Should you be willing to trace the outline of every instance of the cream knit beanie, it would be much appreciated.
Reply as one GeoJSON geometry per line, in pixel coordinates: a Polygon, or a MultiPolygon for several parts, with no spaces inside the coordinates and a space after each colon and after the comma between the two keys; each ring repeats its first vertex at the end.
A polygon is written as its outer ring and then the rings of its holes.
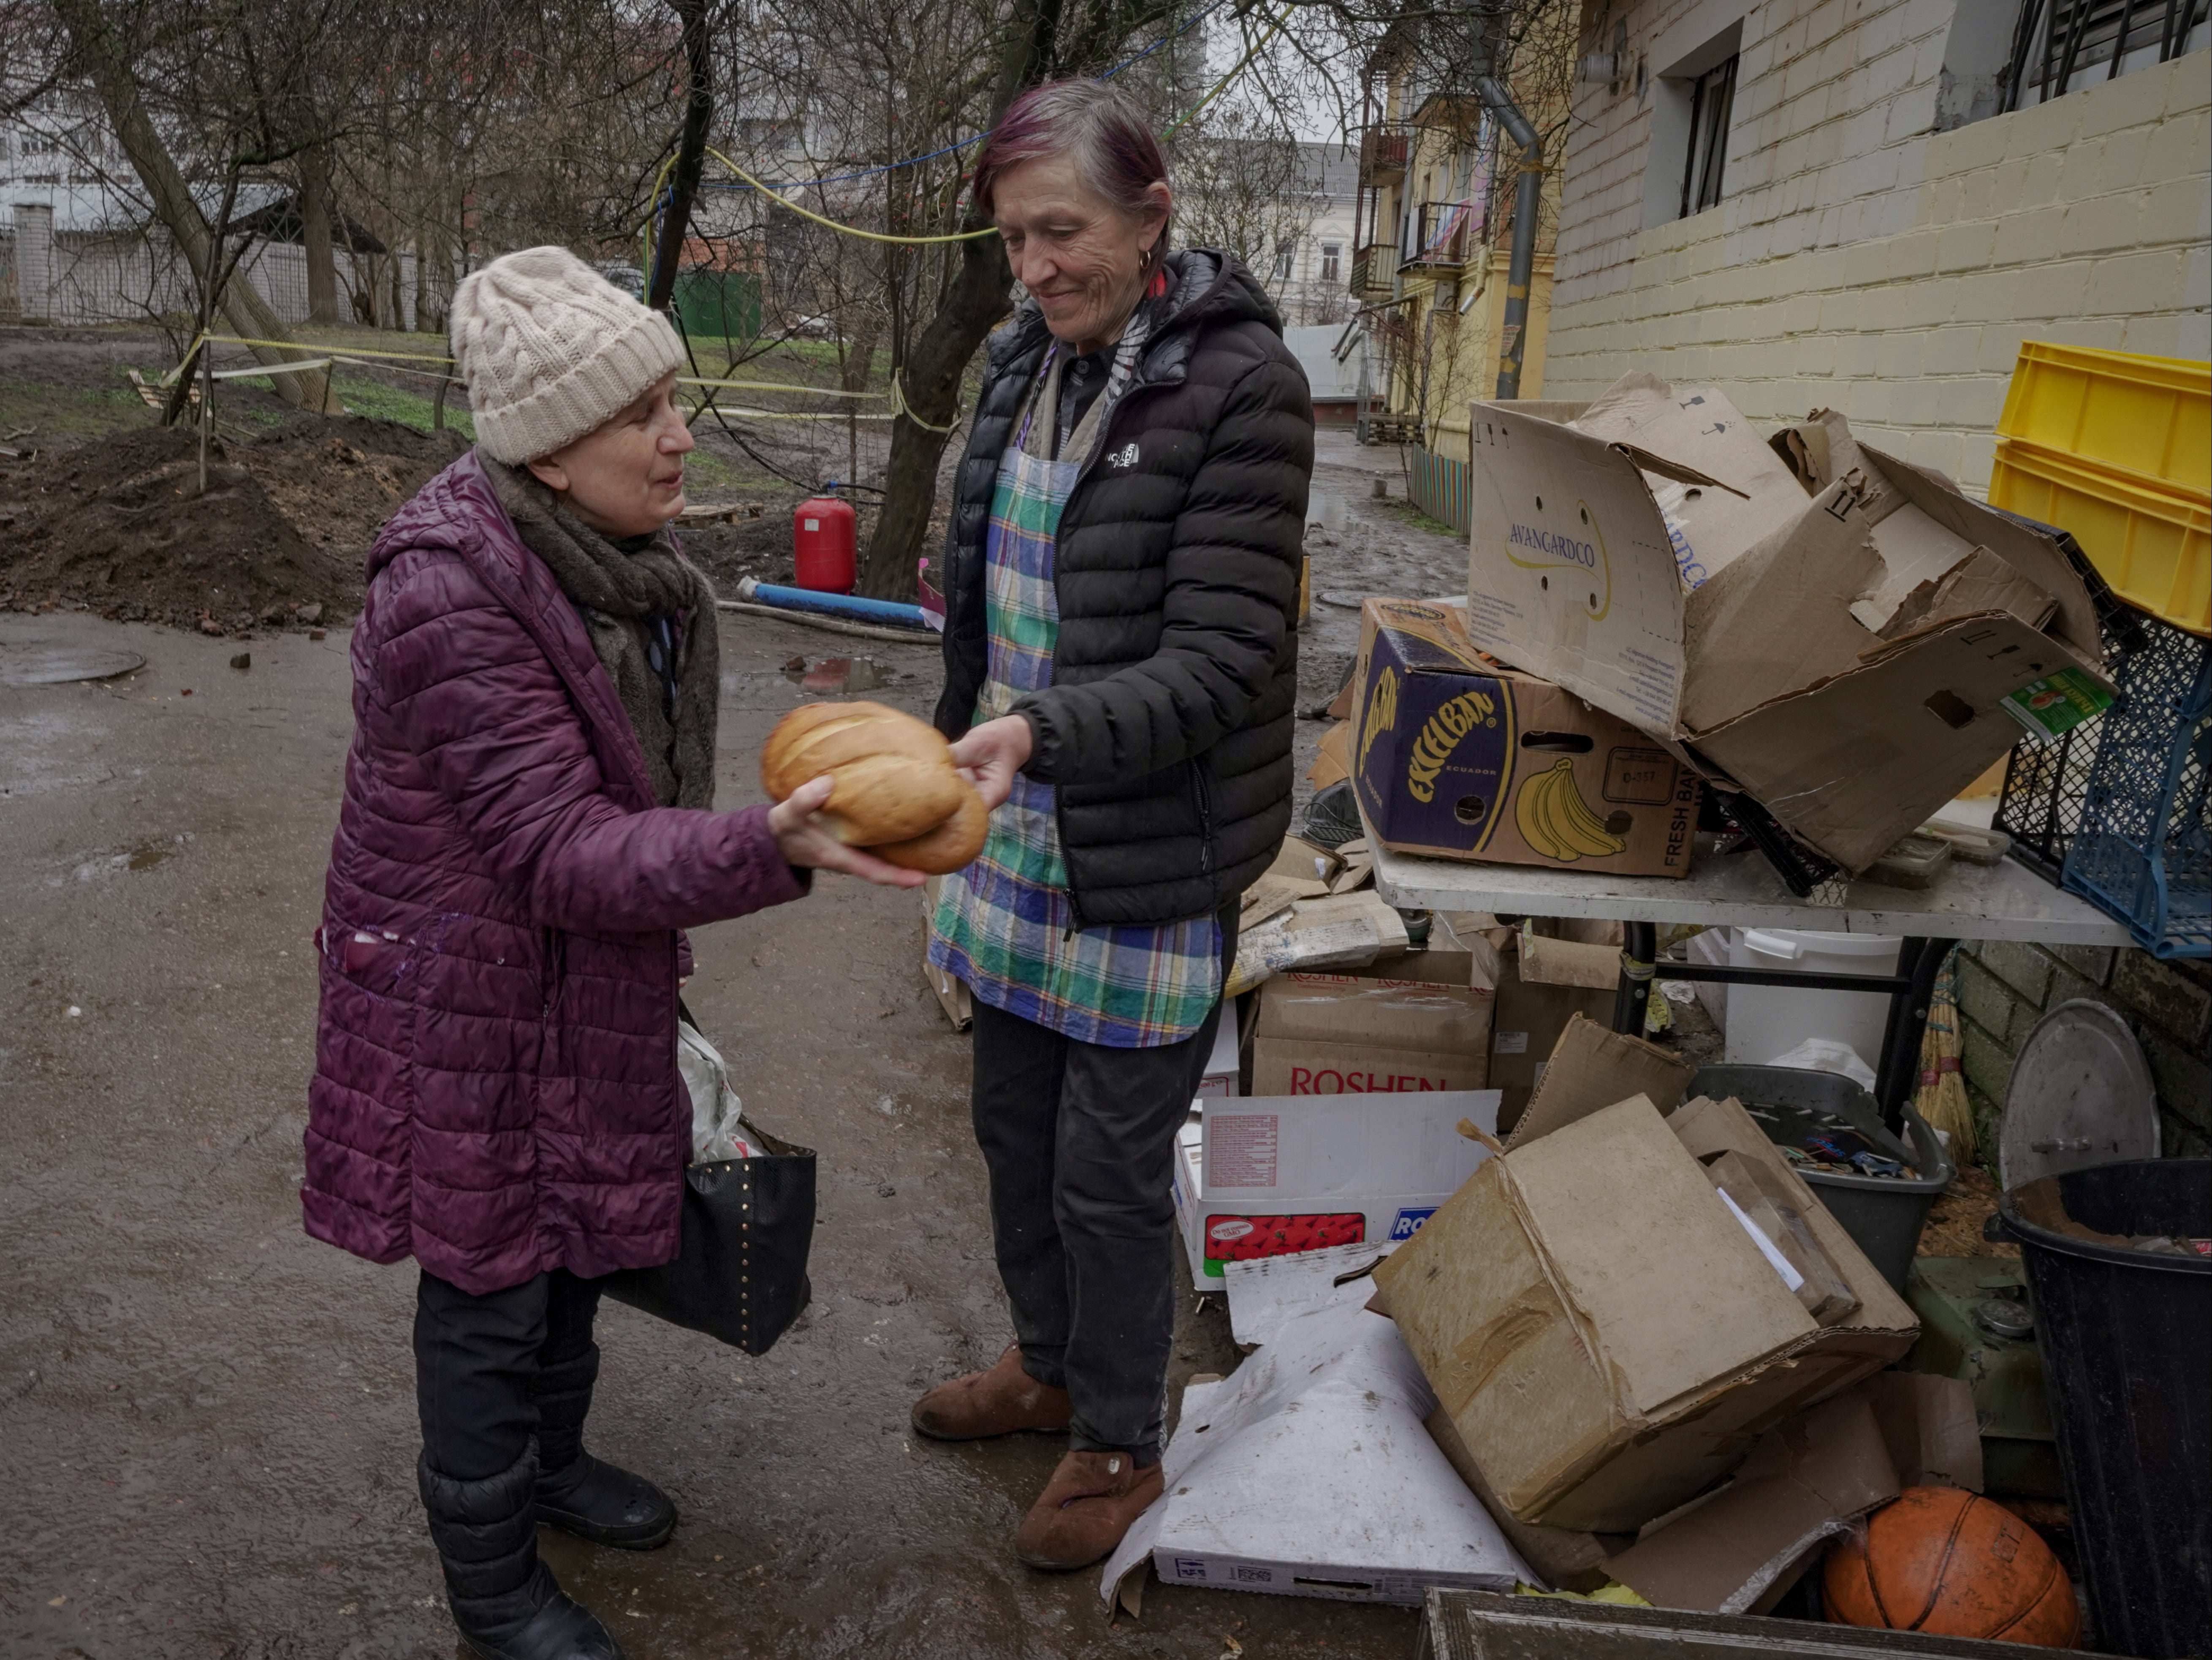
{"type": "Polygon", "coordinates": [[[614,417],[684,362],[683,348],[669,320],[613,286],[567,249],[547,245],[504,255],[463,280],[454,296],[451,314],[451,347],[468,390],[478,444],[493,459],[512,465],[542,458],[585,435],[614,417]]]}

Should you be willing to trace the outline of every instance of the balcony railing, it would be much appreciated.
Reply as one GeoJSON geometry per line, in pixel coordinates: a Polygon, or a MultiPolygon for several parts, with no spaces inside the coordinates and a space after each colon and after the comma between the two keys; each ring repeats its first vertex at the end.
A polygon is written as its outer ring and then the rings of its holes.
{"type": "Polygon", "coordinates": [[[1455,269],[1466,264],[1480,240],[1478,211],[1472,204],[1462,203],[1431,203],[1420,205],[1412,252],[1405,263],[1425,267],[1455,269]]]}
{"type": "Polygon", "coordinates": [[[1390,292],[1399,262],[1399,251],[1393,244],[1370,244],[1360,249],[1353,260],[1347,286],[1349,293],[1356,298],[1390,292]]]}
{"type": "Polygon", "coordinates": [[[1409,131],[1400,125],[1370,127],[1363,134],[1360,145],[1359,182],[1366,186],[1388,183],[1402,177],[1407,168],[1410,136],[1409,131]]]}

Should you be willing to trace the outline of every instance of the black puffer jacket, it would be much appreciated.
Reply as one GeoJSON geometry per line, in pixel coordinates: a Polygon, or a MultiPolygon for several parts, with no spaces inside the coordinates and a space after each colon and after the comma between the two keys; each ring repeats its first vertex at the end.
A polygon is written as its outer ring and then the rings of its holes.
{"type": "MultiPolygon", "coordinates": [[[[1017,701],[1036,739],[1026,775],[1055,787],[1072,898],[1081,926],[1155,923],[1211,913],[1240,893],[1272,860],[1289,825],[1297,658],[1296,593],[1313,456],[1310,390],[1267,295],[1233,258],[1200,249],[1171,254],[1172,311],[1149,339],[1092,461],[1063,510],[1054,556],[1059,624],[1052,687],[1017,701]]],[[[987,676],[984,541],[995,479],[1018,405],[1050,340],[1040,313],[1030,304],[993,337],[970,439],[960,467],[946,551],[945,690],[936,710],[939,728],[956,739],[969,727],[987,676]]]]}

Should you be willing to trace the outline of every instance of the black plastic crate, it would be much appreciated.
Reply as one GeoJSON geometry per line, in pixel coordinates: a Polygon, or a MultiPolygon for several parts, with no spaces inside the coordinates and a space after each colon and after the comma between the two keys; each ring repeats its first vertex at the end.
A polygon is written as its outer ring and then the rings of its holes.
{"type": "MultiPolygon", "coordinates": [[[[2068,849],[2081,822],[2107,714],[2066,732],[2052,743],[2024,737],[2011,752],[1992,827],[2013,838],[2013,856],[2054,885],[2059,885],[2068,849]]],[[[2068,532],[2018,515],[2005,515],[2055,537],[2087,587],[2098,617],[2106,667],[2110,673],[2144,647],[2150,637],[2147,624],[2166,626],[2116,597],[2068,532]]]]}

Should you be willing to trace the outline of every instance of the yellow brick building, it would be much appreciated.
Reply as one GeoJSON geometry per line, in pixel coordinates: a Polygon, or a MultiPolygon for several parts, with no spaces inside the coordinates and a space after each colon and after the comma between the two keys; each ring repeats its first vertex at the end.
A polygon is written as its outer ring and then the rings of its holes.
{"type": "Polygon", "coordinates": [[[2116,52],[2108,7],[2067,47],[2069,1],[1984,0],[1598,0],[1584,10],[1584,58],[1566,154],[1543,396],[1589,398],[1631,368],[1723,387],[1753,419],[1777,423],[1831,406],[1875,441],[1985,492],[2006,383],[2024,337],[2202,359],[2212,355],[2212,59],[2201,8],[2142,5],[2116,52]]]}

